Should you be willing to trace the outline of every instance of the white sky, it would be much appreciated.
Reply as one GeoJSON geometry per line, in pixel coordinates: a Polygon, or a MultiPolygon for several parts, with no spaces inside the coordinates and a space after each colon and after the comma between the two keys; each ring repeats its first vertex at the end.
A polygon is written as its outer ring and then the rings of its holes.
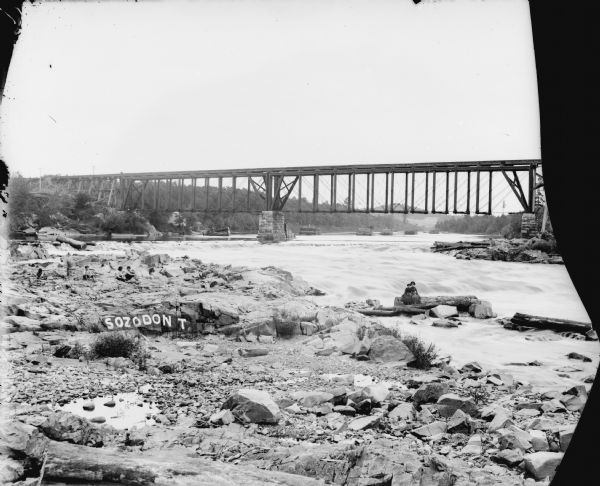
{"type": "Polygon", "coordinates": [[[417,5],[410,0],[202,0],[178,2],[71,2],[24,4],[22,33],[16,46],[1,107],[0,138],[2,156],[12,171],[31,176],[48,173],[70,174],[308,165],[531,158],[540,158],[538,99],[528,0],[426,0],[417,5]]]}

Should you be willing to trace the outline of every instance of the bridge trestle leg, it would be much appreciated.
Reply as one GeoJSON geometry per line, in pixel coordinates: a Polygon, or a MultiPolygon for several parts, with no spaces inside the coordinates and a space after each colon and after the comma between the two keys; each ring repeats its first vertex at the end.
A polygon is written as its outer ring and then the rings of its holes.
{"type": "Polygon", "coordinates": [[[288,234],[285,221],[285,216],[283,211],[262,211],[259,220],[259,229],[257,238],[260,243],[275,243],[287,240],[288,238],[288,234]]]}

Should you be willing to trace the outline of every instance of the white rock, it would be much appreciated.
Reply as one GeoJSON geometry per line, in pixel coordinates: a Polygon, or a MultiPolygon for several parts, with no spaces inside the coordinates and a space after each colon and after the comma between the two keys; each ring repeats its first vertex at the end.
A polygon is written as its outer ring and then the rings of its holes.
{"type": "Polygon", "coordinates": [[[443,305],[439,305],[429,310],[430,315],[440,318],[446,318],[451,317],[458,316],[458,309],[454,306],[443,305]]]}

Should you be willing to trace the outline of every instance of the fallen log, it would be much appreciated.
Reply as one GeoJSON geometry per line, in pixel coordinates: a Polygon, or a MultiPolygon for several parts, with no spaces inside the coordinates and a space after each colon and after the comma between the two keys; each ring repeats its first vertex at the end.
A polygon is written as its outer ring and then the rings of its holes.
{"type": "Polygon", "coordinates": [[[478,248],[487,248],[491,246],[491,244],[489,241],[479,242],[461,242],[451,243],[441,242],[435,241],[432,248],[434,252],[447,251],[467,249],[478,248]]]}
{"type": "Polygon", "coordinates": [[[476,296],[435,296],[433,297],[421,297],[421,304],[412,304],[408,306],[402,303],[401,297],[396,297],[394,300],[394,308],[401,309],[404,307],[415,308],[419,308],[423,311],[440,305],[456,306],[459,311],[468,311],[471,304],[480,301],[476,296]]]}
{"type": "Polygon", "coordinates": [[[441,305],[455,306],[460,311],[468,311],[471,304],[479,302],[478,298],[474,296],[435,296],[433,297],[421,297],[421,304],[413,304],[409,305],[403,304],[400,297],[394,298],[394,307],[379,307],[375,309],[357,309],[358,312],[366,316],[389,317],[398,316],[403,314],[410,315],[414,315],[421,314],[432,308],[441,305]]]}
{"type": "Polygon", "coordinates": [[[57,235],[59,236],[56,236],[56,241],[63,243],[69,244],[69,245],[78,250],[83,250],[87,247],[86,243],[81,241],[70,238],[61,235],[57,235]]]}
{"type": "Polygon", "coordinates": [[[249,357],[255,357],[268,355],[269,351],[268,349],[256,348],[252,349],[238,349],[238,354],[242,357],[248,358],[249,357]]]}
{"type": "Polygon", "coordinates": [[[391,308],[369,309],[357,309],[358,312],[364,315],[369,316],[389,317],[398,316],[404,314],[412,315],[421,314],[425,312],[429,308],[416,305],[399,305],[391,308]]]}
{"type": "Polygon", "coordinates": [[[139,486],[149,484],[179,486],[206,484],[213,486],[222,486],[236,484],[243,484],[249,486],[274,485],[288,486],[323,485],[323,481],[304,476],[274,471],[263,470],[247,465],[235,465],[223,462],[203,459],[185,449],[162,450],[156,453],[144,452],[143,456],[113,449],[95,448],[62,442],[50,441],[45,458],[44,480],[50,480],[88,484],[98,482],[103,483],[114,483],[139,486]]]}
{"type": "Polygon", "coordinates": [[[511,319],[511,323],[517,326],[529,327],[539,329],[552,330],[558,332],[571,332],[585,334],[592,329],[592,325],[588,323],[584,323],[576,321],[561,319],[537,316],[519,313],[516,313],[511,319]]]}

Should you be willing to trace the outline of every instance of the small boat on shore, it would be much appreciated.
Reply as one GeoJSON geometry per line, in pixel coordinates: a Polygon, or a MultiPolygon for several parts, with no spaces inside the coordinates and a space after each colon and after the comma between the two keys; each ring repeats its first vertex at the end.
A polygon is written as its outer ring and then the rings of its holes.
{"type": "Polygon", "coordinates": [[[321,234],[319,228],[318,228],[311,225],[307,226],[301,226],[299,232],[300,235],[317,235],[321,234]]]}
{"type": "Polygon", "coordinates": [[[225,228],[212,229],[208,230],[205,232],[205,236],[229,236],[231,235],[230,228],[228,227],[223,227],[225,228]]]}
{"type": "Polygon", "coordinates": [[[356,235],[367,236],[372,236],[373,232],[371,228],[359,228],[357,232],[356,231],[356,235]]]}
{"type": "Polygon", "coordinates": [[[389,236],[394,234],[393,230],[388,228],[384,228],[380,233],[380,235],[382,235],[389,236]]]}

